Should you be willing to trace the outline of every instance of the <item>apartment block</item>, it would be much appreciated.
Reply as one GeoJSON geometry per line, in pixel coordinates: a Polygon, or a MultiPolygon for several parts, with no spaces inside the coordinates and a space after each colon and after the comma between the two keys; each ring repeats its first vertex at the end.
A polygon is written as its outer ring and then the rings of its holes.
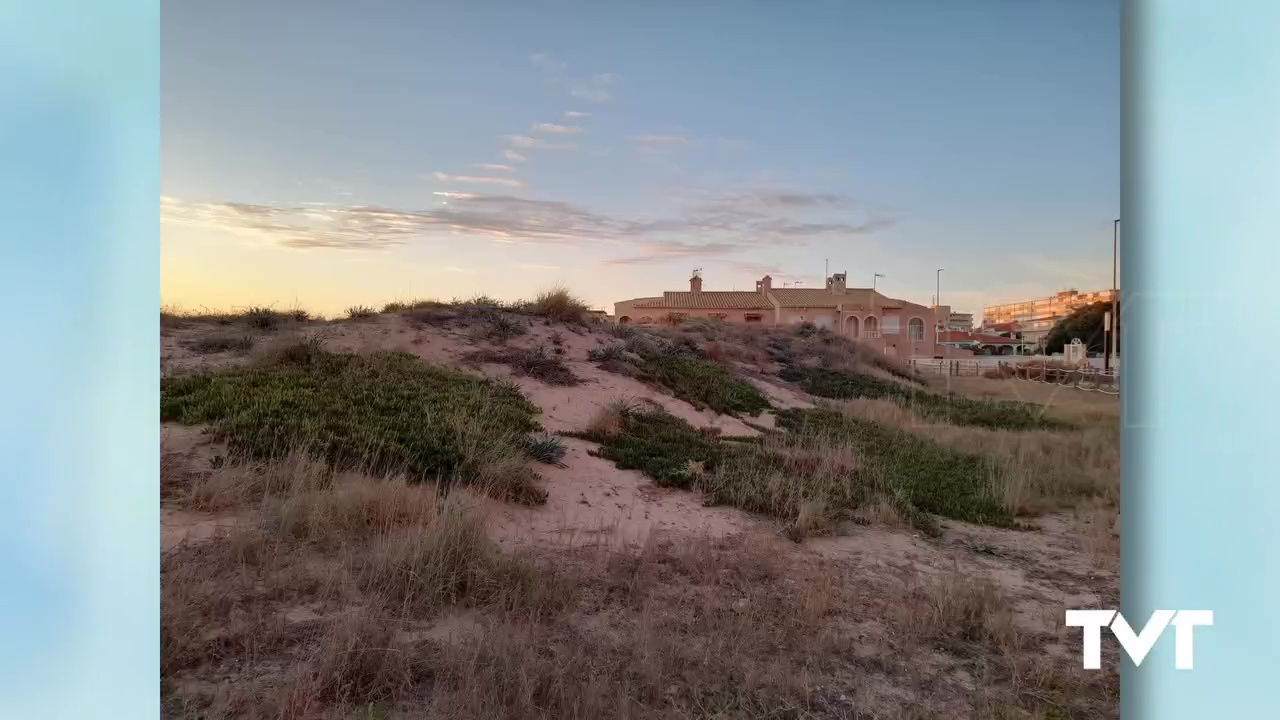
{"type": "Polygon", "coordinates": [[[1045,338],[1056,323],[1081,307],[1098,302],[1112,302],[1113,293],[1110,289],[1088,292],[1080,292],[1074,289],[1056,293],[1049,297],[985,307],[983,311],[983,328],[1004,323],[1016,323],[1024,342],[1037,345],[1045,338]]]}

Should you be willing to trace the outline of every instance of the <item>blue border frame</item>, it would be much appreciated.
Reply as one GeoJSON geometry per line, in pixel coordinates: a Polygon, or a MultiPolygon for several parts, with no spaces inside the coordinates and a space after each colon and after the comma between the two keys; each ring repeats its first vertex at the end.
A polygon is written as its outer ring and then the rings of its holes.
{"type": "Polygon", "coordinates": [[[0,718],[158,718],[159,611],[158,390],[159,3],[154,0],[5,2],[0,25],[0,199],[7,224],[0,236],[0,307],[5,307],[0,377],[6,379],[0,416],[0,651],[0,718]]]}
{"type": "Polygon", "coordinates": [[[1155,608],[1214,610],[1214,625],[1195,632],[1195,670],[1175,670],[1170,631],[1138,669],[1122,661],[1122,716],[1128,718],[1266,717],[1275,714],[1274,681],[1280,666],[1280,626],[1272,600],[1280,596],[1276,568],[1280,553],[1280,491],[1274,459],[1280,404],[1271,365],[1280,347],[1269,318],[1280,255],[1276,212],[1280,207],[1280,3],[1258,0],[1225,3],[1212,0],[1126,2],[1124,18],[1122,264],[1124,314],[1123,453],[1122,610],[1132,623],[1144,622],[1155,608]]]}
{"type": "MultiPolygon", "coordinates": [[[[0,422],[0,456],[6,460],[0,490],[0,717],[158,717],[158,277],[159,4],[154,0],[118,0],[108,3],[43,0],[7,4],[0,30],[0,149],[0,196],[9,220],[0,240],[0,288],[6,335],[20,351],[0,353],[0,376],[8,379],[0,422]]],[[[1280,252],[1274,215],[1280,204],[1279,4],[1266,0],[1131,0],[1125,3],[1122,268],[1125,307],[1123,609],[1136,622],[1158,607],[1214,609],[1215,626],[1196,632],[1196,671],[1174,670],[1172,642],[1160,641],[1141,668],[1123,669],[1122,712],[1126,718],[1265,717],[1274,704],[1270,684],[1280,666],[1280,627],[1269,600],[1280,595],[1276,568],[1280,489],[1272,456],[1280,405],[1270,361],[1280,349],[1269,322],[1280,252]]]]}

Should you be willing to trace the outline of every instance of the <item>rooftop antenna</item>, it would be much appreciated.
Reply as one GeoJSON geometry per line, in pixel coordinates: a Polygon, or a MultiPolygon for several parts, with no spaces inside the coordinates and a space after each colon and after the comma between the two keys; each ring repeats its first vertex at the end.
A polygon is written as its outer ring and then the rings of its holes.
{"type": "Polygon", "coordinates": [[[696,278],[700,278],[701,268],[697,268],[693,270],[693,272],[692,276],[696,278]]]}

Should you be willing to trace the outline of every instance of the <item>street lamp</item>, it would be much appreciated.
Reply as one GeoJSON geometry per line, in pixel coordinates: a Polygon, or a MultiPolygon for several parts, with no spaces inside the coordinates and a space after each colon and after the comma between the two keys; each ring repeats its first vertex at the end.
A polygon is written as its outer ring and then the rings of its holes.
{"type": "Polygon", "coordinates": [[[1105,349],[1104,370],[1109,371],[1111,367],[1112,356],[1115,351],[1118,328],[1117,268],[1118,246],[1118,227],[1121,220],[1115,219],[1113,223],[1113,277],[1111,317],[1111,327],[1109,335],[1110,347],[1105,349]]]}
{"type": "Polygon", "coordinates": [[[938,335],[941,322],[938,317],[940,306],[940,275],[943,269],[937,269],[936,274],[935,303],[935,342],[940,348],[940,343],[938,343],[938,335]]]}

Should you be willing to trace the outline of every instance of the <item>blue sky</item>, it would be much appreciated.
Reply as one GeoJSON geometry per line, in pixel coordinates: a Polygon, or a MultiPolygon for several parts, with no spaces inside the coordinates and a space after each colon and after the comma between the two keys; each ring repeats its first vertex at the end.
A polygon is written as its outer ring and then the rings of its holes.
{"type": "Polygon", "coordinates": [[[373,2],[201,2],[167,1],[162,18],[162,301],[189,308],[298,303],[322,312],[416,296],[448,298],[483,293],[511,299],[561,281],[595,305],[685,287],[690,269],[702,267],[707,289],[747,288],[766,271],[782,282],[820,285],[825,261],[864,287],[880,271],[882,291],[917,302],[929,303],[940,266],[943,302],[977,313],[982,304],[1110,283],[1111,222],[1119,210],[1120,7],[1116,0],[840,2],[373,2]]]}

